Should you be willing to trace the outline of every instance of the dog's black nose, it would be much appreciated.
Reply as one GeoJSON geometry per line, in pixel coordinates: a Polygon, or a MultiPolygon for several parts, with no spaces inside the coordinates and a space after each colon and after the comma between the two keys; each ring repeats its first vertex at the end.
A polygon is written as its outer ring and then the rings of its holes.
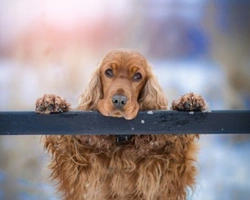
{"type": "Polygon", "coordinates": [[[121,109],[119,108],[123,108],[126,104],[127,102],[127,97],[123,95],[114,95],[112,98],[112,102],[115,107],[121,109]]]}

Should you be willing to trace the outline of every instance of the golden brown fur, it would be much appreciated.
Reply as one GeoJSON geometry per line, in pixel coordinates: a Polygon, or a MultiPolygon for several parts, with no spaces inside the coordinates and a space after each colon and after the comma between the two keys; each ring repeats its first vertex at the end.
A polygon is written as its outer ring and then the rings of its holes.
{"type": "MultiPolygon", "coordinates": [[[[52,171],[51,178],[58,181],[58,190],[63,193],[64,198],[70,200],[163,200],[170,199],[174,200],[187,198],[187,188],[193,188],[197,171],[195,165],[197,149],[197,145],[196,141],[197,135],[169,135],[136,135],[125,145],[117,145],[115,136],[111,135],[81,135],[71,136],[67,135],[55,136],[48,136],[44,137],[44,146],[52,156],[52,160],[49,167],[52,171]]],[[[111,52],[102,60],[94,73],[92,78],[85,92],[81,96],[77,110],[99,110],[103,115],[117,117],[123,117],[129,120],[134,118],[139,110],[163,110],[167,109],[167,101],[159,84],[145,58],[139,53],[132,51],[124,51],[119,50],[111,52]],[[112,103],[112,98],[116,93],[127,97],[126,105],[122,108],[116,109],[112,103]],[[112,73],[106,70],[112,68],[112,73]]],[[[190,93],[181,98],[180,100],[173,103],[172,108],[178,110],[182,110],[183,106],[192,110],[201,110],[205,109],[205,103],[201,96],[190,93]],[[193,104],[193,108],[189,107],[193,104]]],[[[57,99],[57,96],[51,95],[46,95],[42,98],[38,99],[38,103],[36,111],[39,113],[48,113],[48,110],[44,106],[46,99],[57,99]]],[[[50,106],[49,111],[53,112],[57,112],[56,107],[50,106]]],[[[62,100],[64,108],[70,106],[62,100]]]]}

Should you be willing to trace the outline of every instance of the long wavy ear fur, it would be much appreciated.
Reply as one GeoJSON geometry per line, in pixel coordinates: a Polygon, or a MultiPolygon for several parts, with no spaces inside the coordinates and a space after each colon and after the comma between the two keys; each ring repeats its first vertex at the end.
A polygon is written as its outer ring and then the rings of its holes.
{"type": "Polygon", "coordinates": [[[100,68],[101,62],[97,67],[97,68],[93,74],[88,86],[84,92],[82,93],[80,97],[79,97],[77,110],[96,110],[98,101],[102,98],[103,98],[102,84],[101,84],[99,68],[100,68]]]}
{"type": "Polygon", "coordinates": [[[158,80],[157,79],[153,73],[152,70],[151,66],[148,64],[148,79],[141,93],[139,100],[140,110],[166,110],[168,105],[167,99],[164,94],[163,90],[159,84],[158,80]]]}

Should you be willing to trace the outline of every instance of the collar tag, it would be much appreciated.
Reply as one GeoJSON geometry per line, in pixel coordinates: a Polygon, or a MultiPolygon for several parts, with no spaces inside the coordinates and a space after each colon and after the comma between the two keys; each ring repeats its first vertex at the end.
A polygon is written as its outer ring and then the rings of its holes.
{"type": "Polygon", "coordinates": [[[117,135],[116,138],[116,143],[119,145],[128,144],[130,141],[132,137],[132,135],[117,135]]]}

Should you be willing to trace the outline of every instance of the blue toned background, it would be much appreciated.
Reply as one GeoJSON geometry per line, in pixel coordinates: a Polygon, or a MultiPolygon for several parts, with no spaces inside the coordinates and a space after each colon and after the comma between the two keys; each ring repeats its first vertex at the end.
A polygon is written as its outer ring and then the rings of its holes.
{"type": "MultiPolygon", "coordinates": [[[[250,2],[243,0],[238,1],[230,0],[145,0],[141,1],[125,0],[88,1],[72,0],[19,0],[13,1],[1,0],[0,8],[0,111],[21,110],[34,110],[35,99],[46,93],[53,93],[64,97],[75,107],[77,103],[77,98],[83,90],[98,62],[109,50],[116,48],[129,48],[141,52],[153,66],[155,72],[170,102],[181,95],[191,91],[203,95],[208,102],[210,109],[250,109],[250,23],[250,2]]],[[[196,187],[188,199],[197,200],[215,200],[219,199],[236,200],[245,200],[250,199],[250,137],[246,135],[202,135],[200,141],[200,150],[198,162],[199,174],[196,187]]],[[[49,173],[46,167],[49,158],[43,149],[39,136],[0,136],[0,199],[7,200],[52,200],[59,199],[60,195],[56,194],[54,184],[49,182],[47,178],[49,173]]]]}

